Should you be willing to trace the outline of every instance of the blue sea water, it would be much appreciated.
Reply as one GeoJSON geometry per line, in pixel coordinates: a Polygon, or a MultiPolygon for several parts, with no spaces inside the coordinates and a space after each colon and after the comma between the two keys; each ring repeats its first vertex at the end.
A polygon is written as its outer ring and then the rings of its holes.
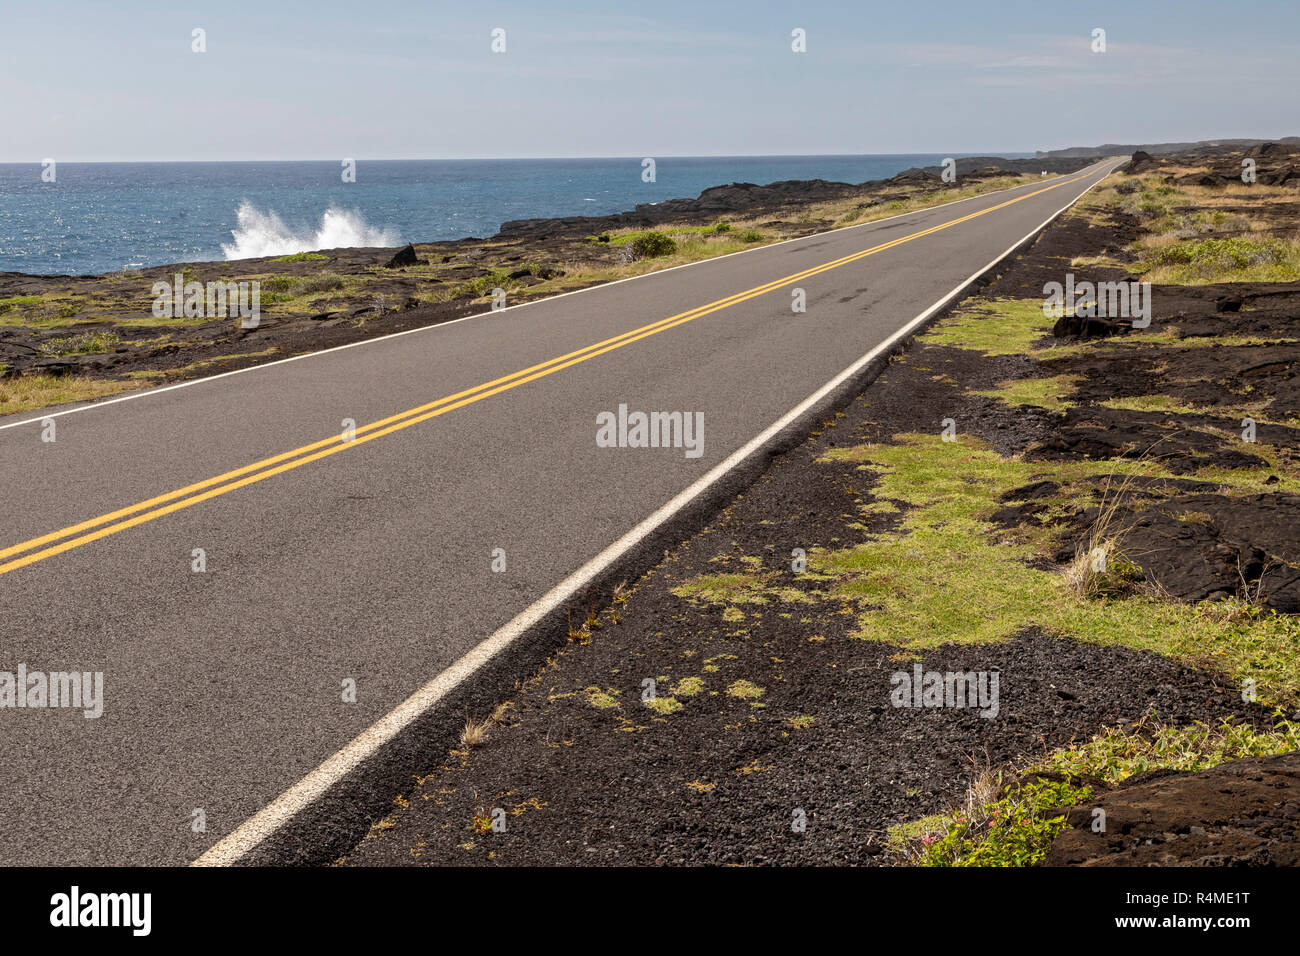
{"type": "Polygon", "coordinates": [[[348,246],[384,246],[494,234],[502,222],[513,219],[617,213],[641,203],[696,196],[707,187],[728,183],[820,178],[854,183],[889,177],[909,167],[941,163],[939,154],[894,154],[886,155],[656,158],[655,182],[644,182],[641,158],[478,160],[357,161],[355,182],[344,182],[339,162],[58,163],[51,183],[43,181],[41,164],[0,164],[0,272],[91,274],[179,262],[233,259],[348,246]]]}

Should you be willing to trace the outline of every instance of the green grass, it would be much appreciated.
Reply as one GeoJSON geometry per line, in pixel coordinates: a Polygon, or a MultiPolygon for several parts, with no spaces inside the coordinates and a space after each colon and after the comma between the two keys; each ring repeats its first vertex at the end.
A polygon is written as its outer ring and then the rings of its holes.
{"type": "MultiPolygon", "coordinates": [[[[966,436],[956,443],[943,443],[937,435],[911,435],[894,445],[873,445],[831,450],[826,459],[856,462],[878,475],[877,496],[904,509],[899,527],[850,548],[809,552],[809,573],[821,590],[802,590],[783,585],[772,575],[733,573],[701,575],[673,590],[679,596],[732,608],[771,603],[839,602],[856,616],[855,637],[919,651],[951,643],[1005,642],[1035,624],[1048,632],[1093,643],[1144,649],[1256,682],[1262,700],[1277,702],[1300,700],[1300,620],[1232,602],[1192,605],[1123,587],[1122,562],[1115,561],[1115,587],[1099,587],[1092,598],[1078,595],[1059,574],[1030,564],[1056,547],[1060,533],[1050,522],[1018,528],[1014,534],[994,529],[987,520],[1006,492],[1046,476],[1065,483],[1048,514],[1064,515],[1091,487],[1091,477],[1101,472],[1172,477],[1146,461],[1032,463],[1002,457],[966,436]]],[[[1225,492],[1259,490],[1275,462],[1267,468],[1193,476],[1223,482],[1225,492]]]]}
{"type": "Polygon", "coordinates": [[[44,301],[43,296],[37,295],[22,295],[5,298],[0,298],[0,315],[20,307],[41,305],[44,301]]]}
{"type": "Polygon", "coordinates": [[[653,699],[642,701],[646,706],[663,717],[682,709],[683,707],[682,703],[674,697],[671,696],[667,697],[657,697],[653,699]]]}
{"type": "Polygon", "coordinates": [[[584,689],[589,704],[598,709],[609,709],[619,707],[617,697],[618,691],[606,691],[597,686],[591,686],[584,689]]]}
{"type": "Polygon", "coordinates": [[[299,252],[271,259],[271,261],[281,263],[305,262],[310,261],[323,261],[329,259],[326,255],[314,252],[299,252]]]}
{"type": "Polygon", "coordinates": [[[886,847],[894,861],[930,866],[1029,866],[1040,862],[1067,822],[1059,810],[1074,805],[1086,805],[1096,795],[1077,778],[1084,774],[1114,785],[1141,771],[1160,769],[1194,772],[1209,769],[1229,760],[1286,753],[1300,749],[1300,724],[1283,720],[1265,731],[1243,722],[1225,720],[1214,726],[1198,722],[1184,727],[1153,726],[1146,720],[1130,728],[1111,727],[1090,741],[1056,750],[1031,763],[1004,786],[1001,773],[978,776],[963,808],[922,818],[890,829],[886,847]],[[1067,776],[1063,782],[1033,776],[1044,772],[1067,776]]]}
{"type": "Polygon", "coordinates": [[[54,405],[90,400],[137,388],[142,382],[126,380],[103,380],[71,375],[61,376],[46,374],[25,374],[0,380],[0,415],[30,411],[54,405]]]}
{"type": "MultiPolygon", "coordinates": [[[[1236,613],[1217,605],[1190,605],[1148,595],[1082,598],[1067,587],[1061,574],[1033,568],[1029,563],[1053,545],[1057,535],[1050,526],[1022,529],[1018,536],[999,534],[986,522],[1004,493],[1040,477],[1080,481],[1107,467],[1117,473],[1162,475],[1149,461],[1033,463],[1003,458],[968,437],[950,444],[935,436],[910,435],[896,445],[873,445],[831,450],[827,459],[859,462],[880,477],[876,495],[906,506],[899,529],[846,549],[808,553],[809,570],[833,578],[830,594],[858,606],[856,637],[920,650],[947,644],[1006,641],[1030,626],[1088,642],[1152,651],[1256,681],[1263,700],[1300,700],[1300,620],[1272,613],[1236,613]]],[[[1064,490],[1057,504],[1066,504],[1072,492],[1064,490]]]]}
{"type": "Polygon", "coordinates": [[[703,691],[705,686],[704,682],[701,678],[695,677],[685,677],[678,681],[672,691],[673,697],[692,697],[697,695],[703,691]]]}
{"type": "Polygon", "coordinates": [[[1039,378],[1017,379],[1004,382],[995,390],[974,391],[973,394],[1000,399],[1008,404],[1023,406],[1035,406],[1051,410],[1059,410],[1070,406],[1068,399],[1081,379],[1079,376],[1064,374],[1050,378],[1039,378]]]}
{"type": "Polygon", "coordinates": [[[1286,282],[1300,279],[1300,243],[1273,237],[1250,238],[1244,237],[1230,237],[1187,240],[1148,250],[1140,263],[1149,281],[1166,283],[1193,284],[1216,282],[1286,282]]]}
{"type": "Polygon", "coordinates": [[[740,679],[731,683],[726,689],[726,693],[730,696],[741,699],[757,699],[765,694],[765,689],[756,685],[749,681],[744,679],[740,679]]]}
{"type": "Polygon", "coordinates": [[[909,864],[931,867],[1028,866],[1036,864],[1046,855],[1054,839],[1066,826],[1065,815],[1052,813],[1055,809],[1085,803],[1094,796],[1088,787],[1067,782],[1036,779],[1007,786],[998,799],[970,807],[970,811],[934,815],[890,829],[886,845],[890,854],[909,864]]]}
{"type": "Polygon", "coordinates": [[[1043,298],[1029,299],[1004,299],[992,300],[958,310],[918,338],[923,342],[975,350],[992,356],[1022,354],[1032,350],[1035,343],[1050,332],[1056,320],[1043,313],[1043,298]]]}
{"type": "Polygon", "coordinates": [[[508,291],[516,285],[515,281],[509,278],[509,271],[503,268],[491,269],[484,275],[462,283],[453,288],[450,294],[450,298],[458,298],[463,297],[478,298],[491,293],[494,289],[499,288],[508,291]]]}
{"type": "Polygon", "coordinates": [[[78,354],[88,354],[110,352],[120,344],[120,336],[114,331],[94,331],[71,336],[47,340],[41,344],[40,351],[46,356],[64,356],[78,354]]]}
{"type": "Polygon", "coordinates": [[[803,592],[793,588],[772,587],[769,582],[771,575],[754,575],[739,573],[719,573],[697,576],[673,589],[675,596],[728,606],[748,604],[764,605],[773,600],[794,603],[806,600],[803,592]]]}
{"type": "Polygon", "coordinates": [[[1155,394],[1148,395],[1114,398],[1103,401],[1100,405],[1109,409],[1143,412],[1161,412],[1173,414],[1185,414],[1194,413],[1198,410],[1169,396],[1155,394]]]}

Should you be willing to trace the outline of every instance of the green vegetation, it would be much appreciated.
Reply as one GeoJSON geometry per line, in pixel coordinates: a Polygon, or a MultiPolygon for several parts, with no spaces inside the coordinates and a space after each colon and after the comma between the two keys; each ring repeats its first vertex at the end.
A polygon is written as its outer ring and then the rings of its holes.
{"type": "Polygon", "coordinates": [[[911,865],[932,866],[1028,866],[1036,864],[1046,855],[1054,838],[1067,825],[1064,815],[1050,813],[1055,809],[1083,803],[1092,798],[1092,791],[1087,787],[1059,781],[1031,779],[1005,787],[997,799],[971,805],[966,813],[938,814],[891,829],[887,843],[889,851],[911,865]]]}
{"type": "Polygon", "coordinates": [[[58,376],[47,374],[25,374],[0,379],[0,415],[29,411],[60,404],[90,400],[107,396],[139,387],[141,382],[129,380],[100,380],[74,375],[58,376]]]}
{"type": "Polygon", "coordinates": [[[1079,376],[1063,374],[1052,378],[1038,378],[1016,379],[1002,383],[996,390],[975,391],[971,394],[997,398],[1009,404],[1016,405],[1035,406],[1052,410],[1064,409],[1070,405],[1067,396],[1071,394],[1080,380],[1079,376]]]}
{"type": "Polygon", "coordinates": [[[274,258],[270,261],[281,263],[305,262],[309,261],[323,261],[329,259],[326,255],[314,252],[299,252],[274,258]]]}
{"type": "Polygon", "coordinates": [[[40,347],[42,354],[49,356],[63,356],[77,354],[88,354],[108,352],[116,348],[121,341],[118,333],[110,331],[95,331],[72,336],[46,340],[40,347]]]}
{"type": "MultiPolygon", "coordinates": [[[[776,574],[730,572],[697,576],[673,589],[678,596],[730,608],[773,603],[828,603],[855,616],[854,637],[919,651],[951,643],[983,643],[1009,640],[1030,626],[1087,642],[1147,650],[1256,682],[1262,700],[1278,703],[1300,700],[1300,620],[1253,606],[1241,599],[1192,605],[1173,601],[1136,584],[1133,563],[1111,549],[1106,570],[1095,574],[1072,567],[1068,573],[1043,569],[1038,560],[1058,547],[1061,522],[1087,499],[1096,500],[1095,475],[1106,468],[1120,481],[1127,475],[1174,477],[1149,461],[1138,459],[1037,463],[1002,457],[968,436],[946,443],[937,435],[897,435],[898,444],[834,448],[827,461],[854,462],[877,475],[876,499],[861,510],[899,509],[900,525],[850,548],[810,551],[804,589],[781,583],[776,574]],[[1013,489],[1047,477],[1062,484],[1037,522],[1009,531],[995,529],[987,520],[1013,489]]],[[[1219,482],[1227,494],[1288,488],[1296,479],[1272,460],[1264,469],[1203,470],[1188,476],[1219,482]],[[1263,485],[1270,474],[1286,474],[1283,484],[1263,485]]],[[[1100,527],[1093,528],[1098,544],[1112,545],[1120,529],[1100,527]]]]}
{"type": "Polygon", "coordinates": [[[633,251],[638,258],[656,258],[671,255],[677,250],[677,242],[669,235],[655,231],[648,231],[635,235],[629,243],[633,251]]]}
{"type": "Polygon", "coordinates": [[[1141,264],[1150,281],[1185,284],[1216,282],[1282,282],[1300,279],[1300,243],[1273,237],[1232,237],[1228,238],[1207,238],[1182,241],[1149,250],[1141,264]]]}
{"type": "Polygon", "coordinates": [[[772,575],[755,575],[739,573],[721,573],[698,576],[673,589],[675,596],[698,599],[711,603],[732,606],[746,604],[765,604],[772,600],[794,603],[806,600],[803,592],[793,588],[772,587],[769,583],[772,575]]]}
{"type": "Polygon", "coordinates": [[[594,685],[585,689],[589,705],[599,709],[607,709],[619,707],[616,695],[618,691],[606,691],[594,685]]]}
{"type": "Polygon", "coordinates": [[[745,679],[741,679],[733,682],[727,687],[726,693],[730,696],[742,699],[755,699],[764,695],[765,691],[764,688],[760,687],[745,679]]]}
{"type": "Polygon", "coordinates": [[[1268,731],[1226,720],[1214,727],[1198,722],[1185,727],[1163,726],[1150,729],[1145,720],[1132,728],[1110,728],[1091,741],[1057,750],[1033,762],[1004,786],[1001,774],[978,774],[962,809],[930,816],[891,829],[886,846],[896,861],[929,866],[1030,866],[1042,861],[1055,837],[1067,825],[1062,809],[1085,804],[1096,796],[1079,778],[1084,774],[1114,785],[1137,773],[1156,768],[1193,772],[1208,769],[1228,760],[1285,753],[1300,749],[1300,724],[1284,720],[1268,731]],[[1063,775],[1066,779],[1045,779],[1038,774],[1063,775]]]}
{"type": "Polygon", "coordinates": [[[681,702],[673,696],[667,697],[657,697],[653,699],[644,701],[645,705],[660,715],[665,716],[674,712],[681,710],[683,706],[681,702]]]}
{"type": "Polygon", "coordinates": [[[994,356],[1022,354],[1032,351],[1035,344],[1051,331],[1056,320],[1043,313],[1044,301],[1040,299],[1002,299],[989,301],[960,309],[918,338],[925,342],[975,350],[994,356]]]}
{"type": "Polygon", "coordinates": [[[680,680],[673,689],[672,694],[676,697],[689,697],[696,696],[704,690],[704,682],[701,678],[695,677],[687,677],[680,680]]]}
{"type": "Polygon", "coordinates": [[[25,306],[34,306],[42,304],[44,300],[43,296],[37,295],[22,295],[5,298],[0,298],[0,314],[6,313],[14,309],[25,306]]]}
{"type": "MultiPolygon", "coordinates": [[[[827,459],[859,462],[879,475],[878,497],[906,506],[899,529],[845,550],[809,553],[809,569],[835,578],[830,594],[859,606],[857,637],[919,649],[950,643],[978,643],[1007,640],[1032,624],[1056,634],[1105,645],[1122,645],[1221,669],[1238,678],[1255,678],[1264,699],[1293,701],[1300,695],[1300,621],[1289,616],[1211,604],[1186,605],[1121,586],[1099,589],[1100,599],[1081,595],[1061,575],[1029,565],[1056,542],[1056,532],[1050,523],[1022,530],[1018,537],[992,534],[986,518],[1001,505],[1001,496],[1044,475],[1045,466],[1001,457],[968,437],[952,444],[934,436],[909,435],[897,445],[870,445],[830,451],[827,459]]],[[[1066,485],[1054,503],[1063,510],[1100,466],[1093,461],[1053,463],[1049,473],[1056,480],[1082,482],[1072,489],[1066,485]]],[[[1113,473],[1166,475],[1148,461],[1109,461],[1113,473]]],[[[1111,573],[1124,576],[1124,565],[1116,555],[1111,573]]]]}
{"type": "Polygon", "coordinates": [[[449,298],[458,298],[464,296],[478,298],[488,294],[498,287],[508,291],[515,283],[509,277],[509,271],[503,268],[495,268],[484,275],[465,282],[455,287],[449,298]]]}

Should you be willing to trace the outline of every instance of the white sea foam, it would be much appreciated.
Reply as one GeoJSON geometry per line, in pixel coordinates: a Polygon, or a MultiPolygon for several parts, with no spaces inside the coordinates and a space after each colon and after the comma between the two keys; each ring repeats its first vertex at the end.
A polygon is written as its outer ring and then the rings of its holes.
{"type": "Polygon", "coordinates": [[[294,231],[274,211],[261,211],[245,200],[240,206],[237,215],[238,224],[232,233],[234,242],[221,244],[226,260],[282,255],[321,249],[356,247],[386,247],[400,245],[400,238],[397,230],[370,226],[358,212],[343,210],[332,206],[323,213],[319,226],[313,231],[294,231]]]}

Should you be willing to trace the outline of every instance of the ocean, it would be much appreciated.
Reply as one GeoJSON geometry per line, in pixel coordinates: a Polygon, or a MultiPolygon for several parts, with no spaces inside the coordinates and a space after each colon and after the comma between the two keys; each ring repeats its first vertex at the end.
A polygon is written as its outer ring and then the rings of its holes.
{"type": "Polygon", "coordinates": [[[644,182],[641,158],[477,160],[357,161],[355,182],[344,182],[341,162],[56,163],[52,182],[43,181],[41,164],[0,164],[0,271],[84,275],[189,261],[227,260],[348,246],[395,246],[403,243],[491,236],[506,220],[579,215],[605,215],[628,210],[637,204],[698,195],[704,188],[728,183],[817,178],[855,183],[889,177],[907,168],[941,163],[942,154],[890,154],[852,156],[656,157],[654,182],[644,182]]]}

